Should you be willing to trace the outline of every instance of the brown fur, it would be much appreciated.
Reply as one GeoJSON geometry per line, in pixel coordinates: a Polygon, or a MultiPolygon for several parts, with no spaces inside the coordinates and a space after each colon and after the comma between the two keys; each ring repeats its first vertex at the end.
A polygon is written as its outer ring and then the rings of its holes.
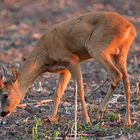
{"type": "MultiPolygon", "coordinates": [[[[125,90],[126,90],[127,110],[126,126],[128,127],[131,125],[130,114],[130,86],[127,72],[126,67],[126,62],[128,51],[133,40],[136,35],[136,31],[134,26],[128,21],[121,16],[116,13],[112,12],[90,12],[58,24],[54,25],[47,30],[47,33],[42,36],[37,45],[19,72],[17,80],[13,84],[11,89],[15,87],[15,84],[18,85],[14,94],[19,94],[16,92],[22,93],[22,98],[19,98],[16,104],[23,98],[29,87],[36,77],[43,73],[47,71],[52,72],[59,73],[60,77],[56,91],[55,107],[51,117],[56,117],[58,107],[60,100],[69,81],[71,76],[76,80],[78,87],[78,91],[83,109],[86,122],[90,122],[90,120],[86,108],[84,97],[84,93],[82,76],[79,64],[84,61],[93,58],[101,64],[108,72],[112,78],[112,85],[109,90],[105,98],[99,107],[99,109],[96,114],[96,118],[100,119],[101,115],[100,112],[104,111],[104,110],[116,87],[121,79],[123,78],[125,90]]],[[[16,99],[9,99],[9,102],[16,99]]],[[[11,94],[9,90],[9,96],[11,94]]],[[[15,108],[14,104],[12,108],[15,108]]]]}

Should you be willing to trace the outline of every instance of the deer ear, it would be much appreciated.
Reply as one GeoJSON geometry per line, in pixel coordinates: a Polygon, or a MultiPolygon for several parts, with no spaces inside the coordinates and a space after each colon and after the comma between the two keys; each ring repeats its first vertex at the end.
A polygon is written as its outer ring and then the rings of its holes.
{"type": "Polygon", "coordinates": [[[12,75],[12,81],[16,81],[17,77],[18,77],[18,73],[15,65],[13,65],[12,68],[12,73],[13,77],[12,75]]]}
{"type": "Polygon", "coordinates": [[[2,79],[2,73],[0,71],[0,92],[4,87],[4,85],[2,79]]]}
{"type": "Polygon", "coordinates": [[[0,78],[0,92],[4,87],[4,85],[2,80],[0,78]]]}
{"type": "Polygon", "coordinates": [[[0,68],[2,76],[2,80],[5,81],[10,78],[8,77],[11,77],[13,75],[11,73],[6,66],[2,63],[0,64],[0,68]]]}

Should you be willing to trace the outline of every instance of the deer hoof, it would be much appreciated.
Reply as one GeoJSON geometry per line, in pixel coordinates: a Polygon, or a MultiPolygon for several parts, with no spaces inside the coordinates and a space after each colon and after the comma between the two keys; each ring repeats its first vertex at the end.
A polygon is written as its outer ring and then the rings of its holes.
{"type": "Polygon", "coordinates": [[[131,128],[131,120],[130,120],[125,123],[125,128],[131,128]]]}
{"type": "Polygon", "coordinates": [[[98,109],[96,113],[95,112],[95,117],[98,121],[102,120],[103,116],[103,114],[104,112],[98,109]]]}
{"type": "Polygon", "coordinates": [[[57,116],[51,116],[49,117],[48,117],[44,119],[42,119],[43,124],[44,123],[57,124],[58,124],[58,120],[59,120],[57,116]]]}
{"type": "Polygon", "coordinates": [[[86,119],[86,123],[89,124],[91,123],[90,118],[88,116],[86,119]]]}
{"type": "Polygon", "coordinates": [[[49,117],[50,122],[53,123],[57,124],[58,122],[58,117],[56,116],[53,116],[49,117]]]}

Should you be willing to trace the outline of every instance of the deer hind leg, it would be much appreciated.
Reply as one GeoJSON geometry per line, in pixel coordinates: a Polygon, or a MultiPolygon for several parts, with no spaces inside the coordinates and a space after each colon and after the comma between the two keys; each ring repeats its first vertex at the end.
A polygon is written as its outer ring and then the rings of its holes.
{"type": "Polygon", "coordinates": [[[98,118],[98,120],[102,119],[103,115],[104,110],[105,112],[106,106],[108,102],[112,96],[114,92],[114,91],[116,88],[118,84],[122,78],[122,74],[119,70],[114,64],[110,56],[105,54],[104,56],[103,54],[103,58],[102,56],[101,62],[109,72],[112,78],[112,82],[110,87],[106,95],[101,103],[102,104],[100,104],[95,116],[97,120],[98,118]]]}
{"type": "MultiPolygon", "coordinates": [[[[92,35],[90,39],[87,43],[88,53],[89,51],[90,56],[96,59],[109,73],[112,79],[112,82],[108,91],[107,92],[107,93],[103,100],[99,106],[95,115],[96,119],[101,120],[103,116],[103,112],[105,111],[107,104],[109,100],[112,96],[118,84],[122,78],[122,74],[118,68],[114,65],[111,54],[110,53],[111,50],[116,47],[114,43],[113,44],[114,34],[113,36],[109,35],[109,38],[105,37],[104,40],[99,39],[101,38],[96,38],[93,33],[93,38],[92,35]]],[[[108,35],[108,33],[105,34],[108,35]]]]}
{"type": "Polygon", "coordinates": [[[75,79],[78,89],[78,95],[79,93],[81,103],[83,110],[86,123],[89,123],[90,121],[90,120],[86,107],[85,99],[84,95],[83,80],[80,67],[79,63],[75,63],[77,64],[71,64],[68,66],[68,70],[69,69],[71,73],[73,78],[75,79]]]}
{"type": "MultiPolygon", "coordinates": [[[[89,46],[88,49],[89,54],[99,62],[109,73],[112,79],[112,82],[110,87],[109,90],[108,90],[106,95],[103,100],[99,106],[95,115],[96,119],[101,120],[103,116],[103,112],[105,111],[106,107],[107,104],[109,100],[112,96],[119,82],[122,78],[122,75],[118,68],[115,66],[112,60],[112,58],[108,51],[103,50],[99,50],[100,49],[101,48],[105,49],[103,47],[98,47],[98,49],[99,51],[97,52],[95,52],[92,46],[89,46]]],[[[100,44],[98,44],[98,46],[102,45],[100,44]]]]}
{"type": "Polygon", "coordinates": [[[126,62],[127,54],[126,49],[125,52],[118,56],[114,58],[115,60],[116,65],[122,73],[123,77],[123,81],[126,97],[126,117],[125,126],[129,128],[131,125],[130,110],[130,98],[131,94],[130,83],[129,76],[128,78],[127,66],[126,62]]]}
{"type": "Polygon", "coordinates": [[[51,118],[56,118],[57,113],[58,111],[58,107],[60,103],[60,100],[64,93],[64,91],[66,88],[68,83],[69,83],[71,76],[70,72],[67,70],[63,70],[61,71],[60,72],[59,79],[57,87],[55,92],[55,96],[54,109],[52,113],[51,118]]]}

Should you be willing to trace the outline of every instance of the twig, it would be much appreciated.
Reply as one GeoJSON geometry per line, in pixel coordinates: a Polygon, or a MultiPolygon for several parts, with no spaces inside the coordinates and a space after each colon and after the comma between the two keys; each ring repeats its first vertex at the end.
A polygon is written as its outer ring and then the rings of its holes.
{"type": "Polygon", "coordinates": [[[98,90],[103,86],[105,85],[105,84],[108,80],[108,78],[106,78],[100,85],[96,87],[90,95],[88,96],[89,98],[92,94],[94,91],[94,93],[98,90]]]}
{"type": "Polygon", "coordinates": [[[139,94],[140,88],[139,90],[140,86],[140,83],[138,81],[136,84],[136,94],[139,98],[139,94]]]}
{"type": "Polygon", "coordinates": [[[19,104],[18,106],[19,108],[24,109],[29,105],[30,106],[38,107],[43,105],[44,104],[51,103],[49,102],[54,102],[54,100],[50,99],[46,100],[42,100],[38,102],[34,103],[29,103],[25,104],[27,103],[19,104]]]}
{"type": "Polygon", "coordinates": [[[77,82],[75,80],[75,127],[74,136],[74,140],[78,139],[77,138],[77,82]]]}
{"type": "Polygon", "coordinates": [[[105,84],[108,80],[108,78],[106,78],[105,81],[102,82],[101,85],[98,86],[92,91],[95,92],[103,86],[105,85],[105,84]]]}
{"type": "Polygon", "coordinates": [[[44,105],[43,104],[51,103],[49,102],[55,102],[51,99],[47,99],[49,100],[42,100],[36,103],[37,105],[34,106],[37,107],[44,105]]]}
{"type": "Polygon", "coordinates": [[[73,132],[75,124],[76,123],[72,124],[71,131],[72,132],[68,135],[74,135],[73,132]]]}
{"type": "Polygon", "coordinates": [[[140,110],[140,94],[139,96],[140,88],[140,83],[138,81],[136,84],[136,95],[138,99],[138,107],[140,110]]]}
{"type": "Polygon", "coordinates": [[[113,104],[117,103],[117,102],[120,97],[125,97],[122,95],[113,95],[112,101],[111,99],[109,102],[109,103],[113,104]]]}
{"type": "Polygon", "coordinates": [[[19,108],[24,109],[29,105],[31,106],[35,104],[33,103],[28,103],[28,104],[24,103],[23,104],[19,104],[18,107],[19,108]]]}
{"type": "Polygon", "coordinates": [[[66,126],[63,130],[64,132],[60,135],[62,135],[62,139],[65,140],[66,140],[68,135],[70,131],[70,129],[68,125],[66,125],[66,126]]]}

